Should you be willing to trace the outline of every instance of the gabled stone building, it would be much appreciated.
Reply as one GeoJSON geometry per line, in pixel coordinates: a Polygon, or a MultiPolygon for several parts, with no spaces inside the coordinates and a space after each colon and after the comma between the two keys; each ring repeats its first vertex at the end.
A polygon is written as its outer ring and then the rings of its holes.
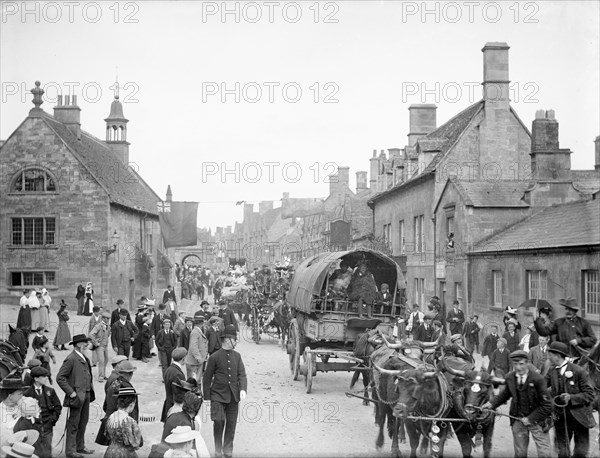
{"type": "MultiPolygon", "coordinates": [[[[436,247],[447,242],[445,236],[441,241],[433,209],[450,176],[457,176],[461,181],[514,179],[518,181],[527,171],[522,164],[529,164],[530,133],[509,103],[508,45],[504,43],[487,43],[483,49],[483,98],[456,115],[440,127],[436,127],[435,105],[414,105],[410,107],[410,122],[407,146],[401,150],[390,150],[391,163],[385,164],[388,177],[379,184],[383,189],[368,201],[374,213],[374,236],[383,236],[391,245],[393,256],[406,256],[406,273],[409,302],[424,305],[430,296],[448,291],[447,300],[458,299],[466,300],[464,284],[458,281],[450,284],[436,271],[435,258],[436,247]]],[[[371,160],[379,165],[383,162],[375,157],[371,160]]]]}
{"type": "Polygon", "coordinates": [[[110,308],[121,297],[129,306],[142,295],[152,297],[169,283],[170,265],[164,253],[157,215],[157,202],[162,201],[130,164],[127,137],[127,123],[117,90],[106,123],[106,137],[103,141],[82,129],[76,96],[60,98],[52,116],[41,108],[43,91],[38,81],[32,91],[34,108],[0,147],[0,167],[3,177],[0,187],[0,243],[2,248],[0,268],[0,304],[18,304],[23,289],[47,287],[56,305],[61,299],[74,306],[76,288],[80,281],[92,281],[96,302],[110,308]]]}

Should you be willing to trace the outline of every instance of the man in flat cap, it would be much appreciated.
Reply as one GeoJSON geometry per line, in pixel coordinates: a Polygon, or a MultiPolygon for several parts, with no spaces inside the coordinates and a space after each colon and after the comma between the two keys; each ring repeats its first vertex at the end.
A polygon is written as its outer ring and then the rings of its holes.
{"type": "Polygon", "coordinates": [[[568,346],[561,342],[554,342],[549,346],[548,357],[553,367],[546,376],[546,380],[555,403],[565,407],[554,407],[557,417],[555,422],[556,440],[559,458],[584,458],[588,456],[589,446],[589,430],[595,427],[596,423],[592,414],[592,403],[594,399],[595,393],[586,370],[579,366],[567,361],[569,350],[568,346]],[[570,440],[573,436],[574,440],[574,449],[572,454],[570,450],[570,440]]]}
{"type": "Polygon", "coordinates": [[[424,342],[431,342],[433,338],[434,330],[432,326],[432,323],[436,314],[435,312],[429,312],[424,315],[424,320],[423,324],[419,325],[415,331],[414,329],[413,340],[424,342]]]}
{"type": "Polygon", "coordinates": [[[165,394],[165,400],[163,404],[163,409],[161,415],[161,421],[163,422],[166,420],[168,411],[174,404],[172,383],[185,380],[184,367],[184,361],[188,351],[182,347],[178,347],[173,350],[171,363],[164,374],[165,394]]]}
{"type": "Polygon", "coordinates": [[[535,321],[535,327],[540,335],[551,336],[556,334],[556,340],[563,343],[568,346],[570,357],[578,357],[580,354],[576,347],[580,347],[587,350],[591,349],[597,340],[592,328],[587,320],[577,315],[579,308],[574,298],[570,297],[564,299],[560,299],[559,303],[565,308],[565,316],[550,322],[547,312],[540,310],[540,315],[535,321]]]}
{"type": "Polygon", "coordinates": [[[552,409],[552,402],[549,396],[545,379],[539,374],[529,369],[529,362],[527,353],[521,349],[510,354],[514,369],[505,376],[506,384],[499,394],[483,405],[483,409],[495,409],[512,398],[509,413],[511,417],[510,422],[513,436],[514,456],[518,458],[527,457],[530,435],[536,444],[537,456],[541,458],[550,458],[551,454],[547,422],[552,409]]]}
{"type": "Polygon", "coordinates": [[[91,350],[96,357],[98,370],[98,381],[102,383],[106,377],[106,368],[108,361],[108,349],[110,333],[111,331],[109,325],[111,314],[104,312],[101,315],[101,321],[93,328],[89,334],[91,341],[91,350]]]}

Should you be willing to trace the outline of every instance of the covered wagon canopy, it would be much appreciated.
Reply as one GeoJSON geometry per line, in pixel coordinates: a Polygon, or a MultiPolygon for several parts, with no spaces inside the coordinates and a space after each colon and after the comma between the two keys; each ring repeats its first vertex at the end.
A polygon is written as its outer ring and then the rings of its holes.
{"type": "Polygon", "coordinates": [[[397,289],[407,288],[404,276],[398,264],[391,258],[380,252],[368,249],[358,249],[348,251],[326,252],[311,256],[304,260],[296,269],[290,285],[287,301],[292,307],[309,312],[311,308],[312,298],[320,296],[328,276],[332,272],[332,268],[337,268],[340,261],[345,260],[351,268],[355,268],[362,259],[366,260],[369,271],[373,274],[378,288],[384,283],[388,284],[392,293],[397,289]]]}

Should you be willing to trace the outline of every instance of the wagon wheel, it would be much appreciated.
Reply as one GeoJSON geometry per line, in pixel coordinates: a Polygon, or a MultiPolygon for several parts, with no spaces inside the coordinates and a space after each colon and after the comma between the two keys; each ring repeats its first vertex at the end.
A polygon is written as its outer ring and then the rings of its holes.
{"type": "Polygon", "coordinates": [[[260,325],[259,321],[256,307],[252,307],[252,339],[256,342],[254,343],[259,344],[260,340],[260,334],[259,325],[260,325]]]}
{"type": "Polygon", "coordinates": [[[300,357],[300,334],[298,324],[295,319],[291,321],[289,329],[288,346],[289,359],[290,365],[290,369],[294,380],[298,380],[299,375],[300,357]]]}
{"type": "Polygon", "coordinates": [[[316,373],[316,354],[311,351],[310,347],[306,347],[303,356],[306,367],[305,381],[306,393],[310,393],[312,388],[312,380],[316,373]]]}

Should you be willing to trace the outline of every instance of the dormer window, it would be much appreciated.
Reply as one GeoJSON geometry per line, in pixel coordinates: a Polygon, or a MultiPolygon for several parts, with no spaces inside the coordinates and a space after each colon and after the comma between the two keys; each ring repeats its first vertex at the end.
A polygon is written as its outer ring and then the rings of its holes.
{"type": "Polygon", "coordinates": [[[55,180],[46,170],[38,168],[29,168],[19,171],[16,175],[13,180],[11,188],[11,192],[33,193],[56,192],[57,188],[55,180]]]}

